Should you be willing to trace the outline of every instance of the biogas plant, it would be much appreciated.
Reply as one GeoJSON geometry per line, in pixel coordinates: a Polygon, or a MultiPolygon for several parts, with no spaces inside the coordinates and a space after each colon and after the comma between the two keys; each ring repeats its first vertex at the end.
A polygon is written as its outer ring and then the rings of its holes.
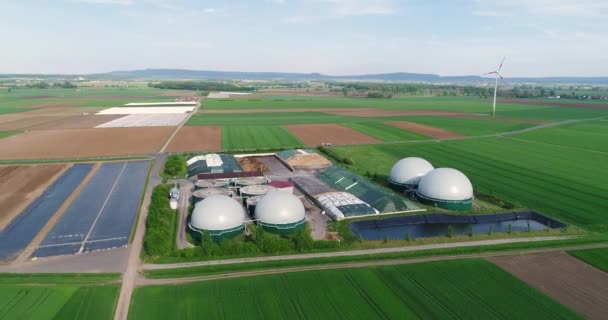
{"type": "Polygon", "coordinates": [[[269,232],[282,235],[294,233],[309,224],[313,230],[326,229],[328,219],[337,220],[424,211],[415,201],[432,206],[452,210],[471,210],[473,199],[473,188],[468,178],[458,170],[447,168],[435,168],[426,160],[419,158],[405,158],[395,164],[390,173],[389,182],[400,193],[404,192],[406,197],[390,191],[346,169],[336,166],[313,150],[284,150],[277,153],[241,155],[211,154],[192,157],[187,161],[188,175],[192,184],[191,196],[194,207],[187,226],[194,238],[199,239],[207,232],[216,242],[249,232],[250,226],[257,225],[269,232]]]}
{"type": "Polygon", "coordinates": [[[474,199],[473,188],[469,179],[461,172],[452,168],[439,168],[435,169],[432,164],[424,159],[416,157],[409,157],[400,160],[392,167],[388,181],[397,190],[402,191],[412,199],[434,207],[438,207],[450,210],[470,210],[474,199]]]}

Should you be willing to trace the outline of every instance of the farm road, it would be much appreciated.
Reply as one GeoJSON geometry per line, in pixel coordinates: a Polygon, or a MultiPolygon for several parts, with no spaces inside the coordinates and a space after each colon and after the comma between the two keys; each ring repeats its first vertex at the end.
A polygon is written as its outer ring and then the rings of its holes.
{"type": "Polygon", "coordinates": [[[116,308],[114,316],[114,320],[127,320],[129,307],[135,283],[141,263],[140,256],[143,245],[143,240],[145,232],[145,226],[153,188],[162,183],[162,179],[159,174],[164,164],[166,158],[166,154],[154,154],[155,161],[154,166],[150,173],[148,182],[143,200],[141,206],[138,220],[136,221],[137,225],[129,253],[127,265],[126,269],[123,275],[123,279],[116,308]]]}
{"type": "Polygon", "coordinates": [[[204,98],[201,98],[198,102],[196,106],[193,111],[191,111],[189,115],[178,125],[171,135],[164,144],[159,152],[160,153],[164,153],[167,148],[170,144],[174,138],[181,129],[189,120],[192,116],[194,114],[196,114],[201,105],[204,98]]]}
{"type": "Polygon", "coordinates": [[[291,267],[229,273],[211,275],[207,276],[181,278],[163,279],[150,279],[142,277],[138,278],[137,283],[138,286],[152,285],[164,285],[181,284],[193,282],[205,281],[234,278],[285,273],[309,271],[335,269],[393,265],[410,264],[426,262],[452,260],[490,258],[495,257],[516,256],[554,252],[561,252],[567,250],[580,250],[600,248],[608,248],[608,244],[594,244],[592,245],[587,245],[563,247],[547,248],[532,250],[521,250],[495,253],[468,254],[417,258],[388,260],[345,263],[327,264],[299,267],[291,267]]]}

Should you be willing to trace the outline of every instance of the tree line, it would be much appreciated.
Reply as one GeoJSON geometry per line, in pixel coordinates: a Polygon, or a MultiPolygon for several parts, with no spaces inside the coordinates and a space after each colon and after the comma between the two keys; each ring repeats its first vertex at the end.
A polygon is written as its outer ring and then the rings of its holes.
{"type": "Polygon", "coordinates": [[[229,83],[218,82],[200,81],[163,81],[165,82],[153,83],[148,83],[149,88],[150,87],[162,89],[185,90],[206,91],[229,91],[246,92],[253,91],[256,89],[252,87],[239,86],[229,83]]]}

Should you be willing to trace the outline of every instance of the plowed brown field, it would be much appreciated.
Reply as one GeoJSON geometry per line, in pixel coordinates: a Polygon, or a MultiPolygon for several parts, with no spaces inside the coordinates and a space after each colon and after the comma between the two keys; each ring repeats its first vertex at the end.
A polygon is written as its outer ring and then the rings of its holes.
{"type": "Polygon", "coordinates": [[[173,127],[147,127],[143,128],[121,128],[50,130],[33,130],[0,140],[0,160],[60,158],[83,158],[88,157],[111,156],[140,155],[158,152],[171,134],[174,129],[173,127]]]}
{"type": "Polygon", "coordinates": [[[49,186],[68,166],[68,164],[52,164],[50,165],[34,165],[12,166],[0,166],[0,209],[0,229],[3,229],[11,221],[49,186]]]}
{"type": "Polygon", "coordinates": [[[76,129],[93,128],[104,123],[126,116],[127,115],[77,115],[74,116],[63,118],[55,121],[49,122],[29,128],[29,129],[34,130],[64,129],[76,129]]]}
{"type": "Polygon", "coordinates": [[[283,126],[289,130],[307,145],[312,146],[324,143],[330,143],[338,145],[355,144],[364,144],[379,143],[381,141],[353,129],[336,124],[299,124],[297,125],[286,125],[283,126]]]}
{"type": "Polygon", "coordinates": [[[418,133],[435,138],[440,139],[445,139],[467,137],[461,134],[452,132],[442,129],[420,124],[411,122],[403,121],[392,121],[390,122],[386,122],[386,124],[399,128],[418,133]]]}
{"type": "Polygon", "coordinates": [[[586,263],[563,252],[552,252],[548,253],[497,257],[489,258],[489,260],[545,294],[590,319],[605,319],[608,314],[608,274],[586,263]]]}
{"type": "Polygon", "coordinates": [[[68,118],[70,116],[19,116],[10,115],[6,116],[3,116],[0,122],[0,131],[4,131],[19,130],[28,129],[35,126],[42,125],[55,122],[56,121],[68,118]]]}
{"type": "Polygon", "coordinates": [[[166,152],[215,151],[219,151],[222,147],[222,134],[220,126],[183,126],[173,139],[167,148],[166,152]]]}

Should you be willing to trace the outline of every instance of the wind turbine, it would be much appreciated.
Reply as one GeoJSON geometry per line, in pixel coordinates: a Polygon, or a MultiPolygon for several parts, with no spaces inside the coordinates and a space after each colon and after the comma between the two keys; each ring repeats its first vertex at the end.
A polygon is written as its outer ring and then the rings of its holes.
{"type": "Polygon", "coordinates": [[[495,86],[493,102],[492,117],[495,117],[496,105],[498,83],[498,81],[499,77],[503,82],[507,83],[506,82],[500,73],[506,57],[503,57],[503,59],[500,64],[497,70],[493,71],[483,74],[484,75],[489,75],[494,74],[495,76],[495,86]]]}

